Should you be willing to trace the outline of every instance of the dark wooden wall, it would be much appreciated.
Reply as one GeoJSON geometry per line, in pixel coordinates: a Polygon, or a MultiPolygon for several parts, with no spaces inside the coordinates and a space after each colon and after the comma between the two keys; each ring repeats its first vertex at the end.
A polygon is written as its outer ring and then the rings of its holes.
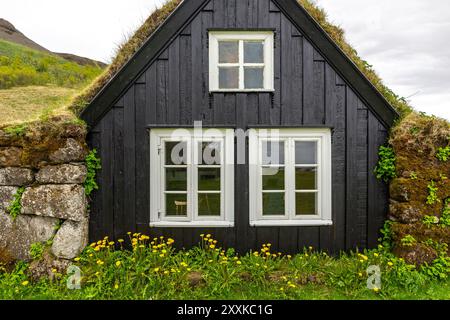
{"type": "Polygon", "coordinates": [[[342,250],[374,246],[387,211],[387,187],[375,179],[373,172],[377,159],[377,148],[386,141],[387,130],[375,116],[313,46],[270,0],[211,0],[197,16],[192,19],[151,66],[139,78],[90,133],[89,140],[91,146],[99,150],[103,167],[99,175],[100,190],[94,194],[91,209],[90,235],[93,241],[106,235],[116,238],[124,236],[127,231],[139,231],[147,234],[172,236],[180,246],[188,247],[197,244],[201,233],[210,232],[224,245],[242,251],[258,247],[264,243],[271,242],[276,250],[295,252],[306,246],[325,249],[333,253],[342,250]],[[249,227],[248,196],[248,166],[238,164],[235,174],[235,212],[236,226],[232,229],[209,229],[197,228],[149,229],[150,180],[149,135],[148,124],[191,126],[195,120],[202,120],[205,125],[227,125],[244,129],[253,124],[272,126],[289,125],[297,127],[306,126],[329,126],[334,128],[332,147],[333,189],[333,226],[321,227],[249,227]],[[208,28],[273,28],[275,32],[275,93],[218,93],[210,95],[208,89],[208,28]]]}

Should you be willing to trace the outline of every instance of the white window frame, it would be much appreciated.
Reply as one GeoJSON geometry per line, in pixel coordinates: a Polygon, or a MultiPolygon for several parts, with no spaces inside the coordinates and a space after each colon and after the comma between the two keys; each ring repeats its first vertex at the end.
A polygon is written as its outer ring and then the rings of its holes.
{"type": "Polygon", "coordinates": [[[209,34],[209,88],[210,92],[270,92],[274,91],[274,31],[211,31],[209,34]],[[233,63],[219,64],[219,41],[239,41],[239,63],[233,63]],[[264,63],[244,63],[244,41],[260,41],[264,41],[264,63]],[[225,89],[219,88],[219,66],[239,67],[239,88],[225,89]],[[249,67],[264,67],[264,81],[263,79],[264,88],[244,89],[244,66],[249,67]]]}
{"type": "MultiPolygon", "coordinates": [[[[249,194],[250,226],[321,226],[332,225],[332,193],[331,140],[331,130],[327,128],[290,128],[286,129],[251,129],[249,133],[249,194]],[[285,215],[264,216],[262,213],[262,163],[261,159],[262,149],[261,145],[263,140],[285,141],[285,215]],[[310,165],[295,165],[295,141],[317,141],[317,207],[318,215],[295,215],[295,169],[302,166],[307,167],[313,167],[310,165]]],[[[315,190],[307,190],[310,192],[315,190]]]]}
{"type": "MultiPolygon", "coordinates": [[[[150,184],[151,188],[150,201],[150,227],[234,227],[234,130],[230,129],[179,129],[151,129],[150,134],[150,184]],[[198,169],[200,166],[197,159],[198,149],[198,144],[202,142],[221,142],[221,188],[220,192],[221,196],[221,216],[198,216],[198,169]],[[187,216],[183,217],[169,216],[165,215],[165,168],[165,152],[164,143],[167,141],[187,141],[187,209],[187,216]]],[[[215,193],[207,191],[200,191],[200,193],[215,193]]]]}

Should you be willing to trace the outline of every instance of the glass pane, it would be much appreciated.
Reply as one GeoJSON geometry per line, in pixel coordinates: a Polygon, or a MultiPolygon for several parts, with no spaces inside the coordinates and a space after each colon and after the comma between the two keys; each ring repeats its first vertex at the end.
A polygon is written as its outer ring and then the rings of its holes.
{"type": "Polygon", "coordinates": [[[187,195],[185,194],[166,194],[166,215],[169,216],[186,216],[187,214],[187,195]]]}
{"type": "Polygon", "coordinates": [[[297,141],[295,144],[295,150],[296,164],[316,164],[317,162],[317,142],[311,141],[297,141]]]}
{"type": "Polygon", "coordinates": [[[186,191],[187,189],[187,170],[182,168],[170,168],[166,169],[166,191],[186,191]]]}
{"type": "Polygon", "coordinates": [[[263,141],[262,144],[262,165],[277,164],[284,164],[284,156],[285,150],[283,141],[263,141]]]}
{"type": "Polygon", "coordinates": [[[296,190],[316,190],[317,188],[317,169],[315,168],[296,168],[296,173],[295,177],[296,183],[296,190]]]}
{"type": "Polygon", "coordinates": [[[285,194],[283,193],[263,193],[263,215],[285,215],[285,194]]]}
{"type": "Polygon", "coordinates": [[[317,215],[316,205],[316,201],[317,195],[316,193],[296,193],[296,215],[317,215]]]}
{"type": "Polygon", "coordinates": [[[285,172],[284,168],[263,168],[262,171],[263,177],[262,175],[263,183],[263,190],[284,190],[285,188],[285,172]]]}
{"type": "Polygon", "coordinates": [[[202,191],[217,191],[221,190],[221,185],[220,180],[221,176],[221,172],[220,168],[198,168],[198,189],[202,191]]]}
{"type": "Polygon", "coordinates": [[[264,74],[264,68],[260,67],[245,67],[244,70],[244,84],[246,89],[260,89],[264,88],[264,82],[263,84],[264,74]]]}
{"type": "Polygon", "coordinates": [[[199,158],[198,163],[202,165],[220,165],[221,163],[221,153],[220,155],[221,143],[219,142],[202,142],[199,145],[198,153],[199,151],[198,160],[199,158]]]}
{"type": "Polygon", "coordinates": [[[237,41],[220,41],[219,44],[219,63],[238,63],[239,61],[239,42],[237,41]]]}
{"type": "Polygon", "coordinates": [[[244,63],[264,63],[264,42],[251,41],[248,41],[244,42],[244,63]]]}
{"type": "Polygon", "coordinates": [[[201,216],[220,216],[221,202],[221,195],[219,194],[198,194],[198,215],[201,216]]]}
{"type": "Polygon", "coordinates": [[[185,142],[165,142],[165,154],[166,162],[164,162],[168,165],[183,165],[187,164],[187,143],[185,142]]]}
{"type": "Polygon", "coordinates": [[[239,69],[238,67],[235,67],[231,68],[219,68],[219,88],[222,89],[235,89],[239,88],[239,69]]]}

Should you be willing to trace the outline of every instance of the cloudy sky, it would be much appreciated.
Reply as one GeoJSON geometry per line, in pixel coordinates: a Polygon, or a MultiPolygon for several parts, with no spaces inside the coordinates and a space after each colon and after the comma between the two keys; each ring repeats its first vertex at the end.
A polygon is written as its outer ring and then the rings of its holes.
{"type": "MultiPolygon", "coordinates": [[[[450,119],[450,41],[448,41],[450,32],[450,0],[316,0],[328,13],[331,20],[346,29],[348,40],[358,51],[363,58],[373,65],[389,87],[400,95],[408,98],[416,109],[450,119]]],[[[79,0],[75,1],[47,0],[16,0],[0,2],[0,17],[8,20],[33,40],[53,51],[68,52],[104,61],[110,60],[117,45],[122,42],[126,35],[135,30],[156,7],[161,4],[162,0],[79,0]]]]}

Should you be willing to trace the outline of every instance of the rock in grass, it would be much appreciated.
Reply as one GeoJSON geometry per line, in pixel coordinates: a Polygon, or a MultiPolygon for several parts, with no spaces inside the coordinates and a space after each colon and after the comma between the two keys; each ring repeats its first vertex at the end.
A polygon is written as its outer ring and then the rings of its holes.
{"type": "Polygon", "coordinates": [[[205,281],[201,272],[190,272],[186,277],[191,287],[196,287],[205,284],[205,281]]]}
{"type": "Polygon", "coordinates": [[[63,259],[73,259],[79,255],[86,246],[88,242],[88,223],[87,218],[86,220],[79,222],[72,221],[68,220],[63,223],[61,227],[58,231],[53,241],[52,248],[52,253],[57,257],[63,259]]]}

